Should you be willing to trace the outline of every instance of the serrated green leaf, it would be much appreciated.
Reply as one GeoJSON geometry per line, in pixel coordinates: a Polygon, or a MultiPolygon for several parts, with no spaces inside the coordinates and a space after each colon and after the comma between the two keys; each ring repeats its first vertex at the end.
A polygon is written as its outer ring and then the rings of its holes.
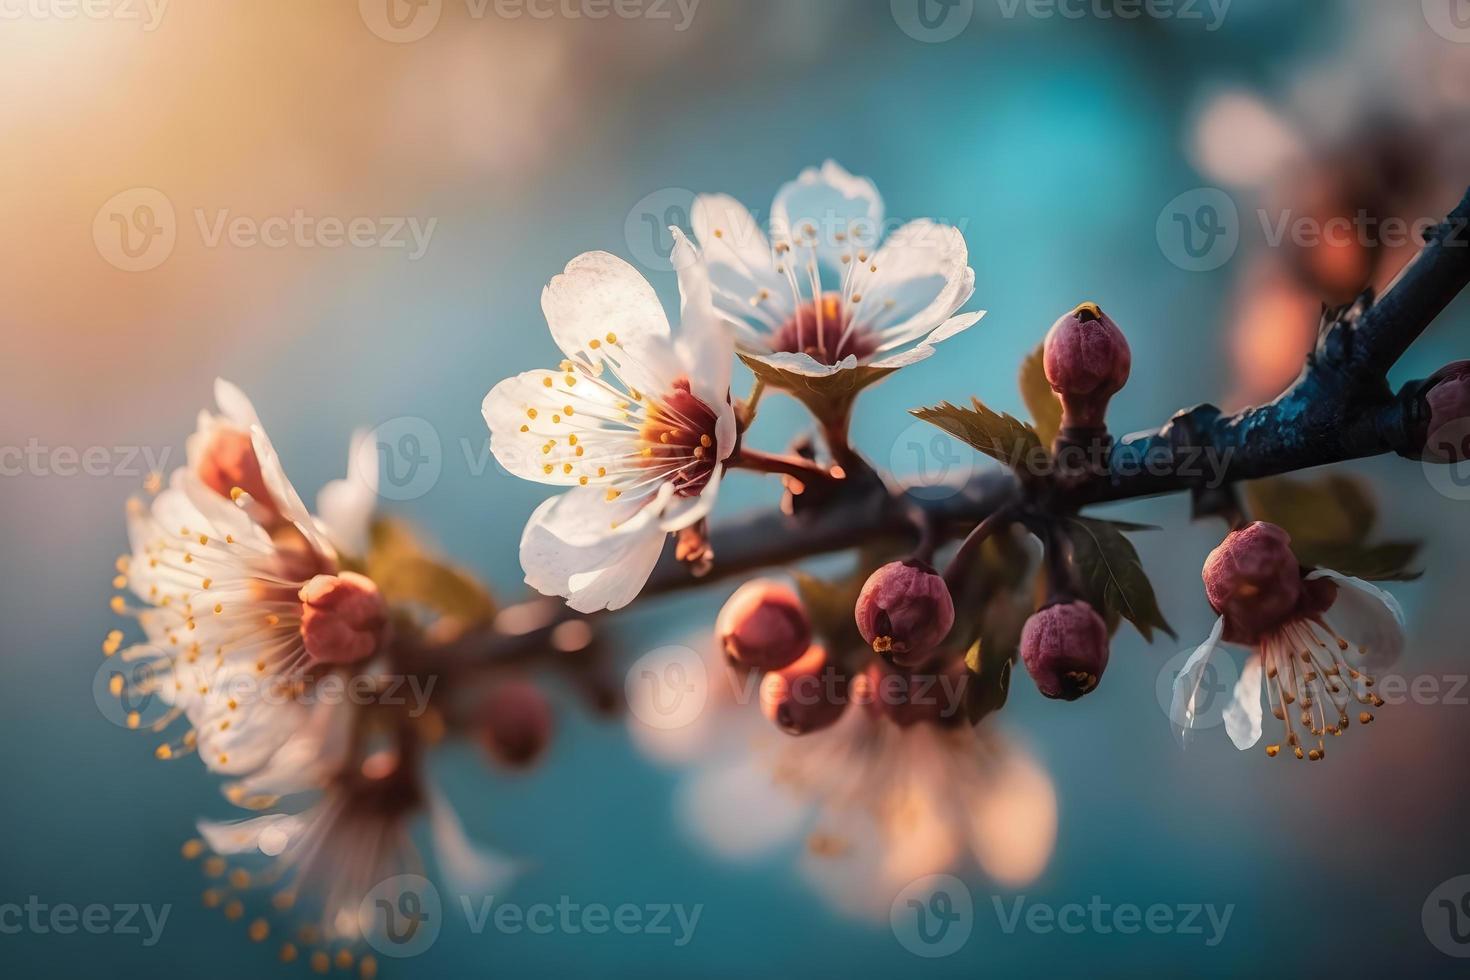
{"type": "Polygon", "coordinates": [[[1163,616],[1151,583],[1133,546],[1123,534],[1106,522],[1074,517],[1065,519],[1061,525],[1073,547],[1071,557],[1086,599],[1108,619],[1113,613],[1131,622],[1148,641],[1152,642],[1154,629],[1159,629],[1173,637],[1177,636],[1163,616]]]}
{"type": "Polygon", "coordinates": [[[1376,581],[1407,581],[1418,577],[1419,573],[1409,569],[1422,545],[1416,541],[1390,541],[1372,545],[1368,542],[1378,511],[1366,483],[1354,477],[1336,473],[1315,481],[1279,477],[1248,483],[1246,490],[1251,515],[1284,528],[1291,537],[1291,548],[1303,566],[1327,568],[1345,575],[1376,581]]]}
{"type": "Polygon", "coordinates": [[[802,402],[817,418],[826,418],[836,410],[845,410],[862,390],[883,380],[897,369],[860,365],[821,376],[811,376],[779,367],[749,355],[739,354],[740,358],[755,375],[768,386],[784,390],[802,402]]]}
{"type": "Polygon", "coordinates": [[[1298,543],[1317,542],[1335,544],[1362,543],[1368,538],[1376,521],[1377,509],[1370,493],[1362,481],[1345,475],[1333,474],[1317,480],[1304,480],[1282,477],[1254,481],[1246,485],[1247,504],[1253,517],[1282,527],[1292,536],[1294,546],[1298,543]]]}
{"type": "Polygon", "coordinates": [[[973,408],[963,408],[944,401],[936,406],[911,410],[911,414],[948,432],[980,451],[1020,471],[1025,469],[1035,453],[1045,451],[1036,430],[1010,415],[992,411],[977,399],[972,398],[973,408]]]}
{"type": "Polygon", "coordinates": [[[1060,427],[1062,413],[1060,401],[1047,380],[1044,368],[1044,344],[1037,346],[1022,362],[1019,377],[1020,392],[1042,444],[1048,447],[1052,444],[1060,427]]]}
{"type": "Polygon", "coordinates": [[[1413,581],[1423,573],[1409,569],[1421,548],[1421,543],[1413,541],[1389,541],[1374,545],[1344,544],[1338,545],[1314,542],[1298,545],[1293,541],[1293,550],[1300,562],[1308,567],[1325,568],[1346,575],[1370,581],[1413,581]]]}

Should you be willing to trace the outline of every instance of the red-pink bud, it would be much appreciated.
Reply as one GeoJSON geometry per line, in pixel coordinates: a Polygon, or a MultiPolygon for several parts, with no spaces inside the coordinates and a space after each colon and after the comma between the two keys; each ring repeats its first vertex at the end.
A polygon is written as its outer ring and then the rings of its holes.
{"type": "Polygon", "coordinates": [[[1422,455],[1424,459],[1436,462],[1452,463],[1470,459],[1470,361],[1462,360],[1447,365],[1432,375],[1425,384],[1425,398],[1429,408],[1429,417],[1426,430],[1427,437],[1422,455]]]}
{"type": "Polygon", "coordinates": [[[259,505],[273,511],[277,508],[266,486],[250,434],[237,429],[221,428],[215,431],[196,466],[196,474],[204,485],[223,497],[231,498],[237,488],[249,494],[259,505]]]}
{"type": "Polygon", "coordinates": [[[812,630],[810,620],[800,599],[791,589],[771,580],[754,580],[740,587],[725,604],[717,618],[716,633],[725,652],[740,664],[761,670],[772,670],[787,666],[805,653],[811,644],[812,630]]]}
{"type": "Polygon", "coordinates": [[[1026,620],[1021,639],[1022,658],[1039,691],[1046,697],[1071,701],[1091,692],[1097,686],[1109,660],[1108,629],[1102,617],[1085,601],[1055,603],[1038,611],[1026,620]]]}
{"type": "Polygon", "coordinates": [[[299,598],[303,604],[300,631],[307,652],[316,662],[335,666],[355,663],[370,657],[377,650],[386,622],[386,605],[375,583],[365,576],[345,570],[337,575],[316,575],[299,591],[299,598]]]}
{"type": "Polygon", "coordinates": [[[538,687],[526,681],[507,681],[493,688],[482,703],[479,711],[481,741],[489,755],[501,764],[514,768],[529,767],[544,751],[552,738],[553,718],[549,703],[538,687]]]}
{"type": "Polygon", "coordinates": [[[1047,334],[1044,344],[1044,369],[1048,382],[1060,398],[1063,409],[1062,426],[1071,429],[1104,429],[1108,402],[1125,384],[1131,371],[1131,351],[1121,330],[1095,303],[1084,303],[1057,321],[1047,334]]]}
{"type": "Polygon", "coordinates": [[[830,726],[839,719],[848,701],[849,677],[831,662],[824,648],[814,644],[804,655],[786,667],[766,674],[760,686],[760,700],[762,712],[783,731],[793,735],[808,734],[830,726]]]}
{"type": "Polygon", "coordinates": [[[1287,620],[1299,616],[1303,598],[1301,566],[1290,548],[1290,537],[1284,529],[1269,523],[1257,521],[1228,535],[1207,557],[1202,572],[1207,597],[1213,609],[1225,619],[1223,637],[1230,642],[1253,644],[1263,635],[1274,631],[1287,620]]]}
{"type": "Polygon", "coordinates": [[[855,620],[860,633],[876,652],[891,655],[903,663],[928,654],[944,640],[954,623],[953,601],[944,579],[926,562],[911,559],[887,564],[874,571],[865,583],[855,604],[855,620]]]}

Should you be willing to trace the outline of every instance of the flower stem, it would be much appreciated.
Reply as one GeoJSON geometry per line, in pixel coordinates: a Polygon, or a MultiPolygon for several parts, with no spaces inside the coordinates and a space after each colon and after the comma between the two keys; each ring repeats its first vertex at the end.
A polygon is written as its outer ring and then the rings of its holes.
{"type": "Polygon", "coordinates": [[[752,424],[756,417],[758,406],[766,387],[765,381],[761,378],[757,377],[747,398],[737,404],[736,413],[739,427],[742,431],[746,429],[752,424]]]}
{"type": "Polygon", "coordinates": [[[728,459],[728,468],[788,476],[807,484],[838,479],[828,468],[798,456],[772,454],[742,447],[728,459]]]}

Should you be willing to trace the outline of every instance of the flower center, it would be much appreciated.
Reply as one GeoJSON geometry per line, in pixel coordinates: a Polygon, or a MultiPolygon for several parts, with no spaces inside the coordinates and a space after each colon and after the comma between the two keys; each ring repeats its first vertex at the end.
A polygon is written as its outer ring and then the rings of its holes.
{"type": "Polygon", "coordinates": [[[710,481],[716,462],[716,412],[692,392],[687,377],[675,381],[671,391],[660,399],[650,399],[648,412],[639,433],[643,447],[641,451],[645,466],[658,470],[660,478],[673,483],[676,493],[682,496],[697,496],[710,481]]]}
{"type": "MultiPolygon", "coordinates": [[[[1286,624],[1279,632],[1262,640],[1260,647],[1271,714],[1282,723],[1288,748],[1297,759],[1321,760],[1325,755],[1325,735],[1339,736],[1349,727],[1352,704],[1360,705],[1358,724],[1367,725],[1375,718],[1367,708],[1381,706],[1386,702],[1372,690],[1376,679],[1347,661],[1349,651],[1361,657],[1365,652],[1337,634],[1321,620],[1301,619],[1286,624]],[[1316,739],[1316,747],[1305,747],[1292,721],[1296,712],[1308,739],[1316,739]]],[[[1268,744],[1267,754],[1274,757],[1280,752],[1281,743],[1268,744]]]]}
{"type": "Polygon", "coordinates": [[[839,293],[827,292],[818,300],[807,301],[798,307],[797,312],[776,330],[771,339],[773,349],[781,352],[804,353],[823,364],[834,365],[851,355],[861,360],[873,354],[877,347],[877,336],[866,327],[854,324],[852,310],[844,304],[839,293]]]}

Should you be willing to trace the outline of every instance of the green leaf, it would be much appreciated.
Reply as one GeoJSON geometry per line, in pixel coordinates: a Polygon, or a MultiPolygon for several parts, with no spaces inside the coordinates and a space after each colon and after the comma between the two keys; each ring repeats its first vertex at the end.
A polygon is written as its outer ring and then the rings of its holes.
{"type": "Polygon", "coordinates": [[[911,415],[935,425],[962,440],[977,450],[1005,463],[1018,471],[1024,470],[1036,452],[1045,452],[1037,432],[1028,425],[1008,414],[994,412],[977,399],[972,398],[973,408],[964,408],[945,402],[933,407],[911,410],[911,415]]]}
{"type": "Polygon", "coordinates": [[[1153,630],[1158,628],[1172,637],[1176,635],[1163,616],[1151,583],[1133,546],[1121,532],[1106,522],[1074,517],[1065,519],[1061,525],[1072,545],[1071,557],[1086,599],[1107,618],[1117,615],[1131,622],[1148,641],[1153,642],[1153,630]]]}
{"type": "Polygon", "coordinates": [[[1363,482],[1345,475],[1330,475],[1318,480],[1301,480],[1284,477],[1253,481],[1246,486],[1247,501],[1250,512],[1256,519],[1279,525],[1291,535],[1293,544],[1311,542],[1339,544],[1364,542],[1369,536],[1376,520],[1377,508],[1363,482]]]}
{"type": "Polygon", "coordinates": [[[1345,575],[1376,581],[1407,581],[1418,577],[1420,573],[1409,569],[1420,549],[1421,541],[1389,541],[1371,545],[1368,540],[1377,518],[1377,509],[1365,481],[1336,473],[1315,481],[1280,477],[1255,481],[1246,487],[1248,506],[1253,517],[1281,526],[1291,537],[1291,548],[1303,566],[1327,568],[1345,575]]]}
{"type": "Polygon", "coordinates": [[[784,390],[802,402],[818,419],[828,419],[836,413],[845,412],[859,393],[868,387],[881,381],[898,368],[883,368],[861,365],[822,376],[812,376],[778,367],[746,354],[739,354],[740,358],[757,377],[771,387],[784,390]]]}
{"type": "Polygon", "coordinates": [[[389,603],[419,605],[440,614],[475,623],[487,622],[495,616],[497,608],[492,597],[473,575],[430,554],[418,537],[403,523],[381,518],[373,524],[369,552],[366,563],[367,573],[378,586],[389,603]]]}
{"type": "Polygon", "coordinates": [[[1020,392],[1042,444],[1049,447],[1052,443],[1060,427],[1062,411],[1059,399],[1047,380],[1044,368],[1044,344],[1038,346],[1023,360],[1019,376],[1020,392]]]}
{"type": "Polygon", "coordinates": [[[966,663],[970,670],[970,676],[965,688],[965,704],[968,721],[973,725],[977,724],[989,715],[1001,709],[1007,701],[1013,669],[1014,652],[997,656],[992,654],[988,645],[982,640],[977,640],[966,654],[966,663]]]}

